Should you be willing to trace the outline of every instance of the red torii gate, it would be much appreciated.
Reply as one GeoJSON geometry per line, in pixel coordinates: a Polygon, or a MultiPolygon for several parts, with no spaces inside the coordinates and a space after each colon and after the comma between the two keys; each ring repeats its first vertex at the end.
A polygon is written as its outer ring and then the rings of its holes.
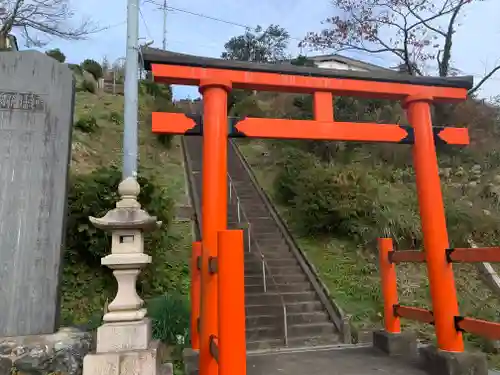
{"type": "Polygon", "coordinates": [[[449,246],[435,146],[436,142],[459,145],[469,144],[468,129],[445,127],[432,128],[430,104],[440,102],[457,102],[465,100],[472,85],[472,77],[434,78],[409,76],[393,73],[340,71],[287,65],[271,65],[239,62],[185,55],[147,48],[142,52],[146,68],[151,70],[156,82],[199,86],[203,99],[203,121],[197,122],[183,114],[173,113],[152,113],[152,131],[162,133],[203,135],[202,228],[202,246],[194,245],[194,253],[201,251],[201,310],[196,299],[192,300],[193,316],[193,349],[199,342],[201,375],[233,375],[246,373],[244,287],[242,237],[240,231],[227,231],[227,137],[247,137],[405,143],[413,145],[413,156],[426,259],[430,282],[434,321],[439,350],[461,353],[464,349],[461,331],[456,329],[453,318],[459,315],[452,266],[446,261],[445,252],[449,246]],[[290,120],[259,118],[246,118],[228,125],[227,112],[227,94],[233,89],[245,89],[313,94],[314,100],[314,120],[290,120]],[[334,121],[333,95],[390,99],[404,102],[410,125],[342,122],[334,121]],[[201,312],[199,338],[196,327],[197,313],[201,312]],[[229,300],[218,297],[231,293],[229,300]]]}

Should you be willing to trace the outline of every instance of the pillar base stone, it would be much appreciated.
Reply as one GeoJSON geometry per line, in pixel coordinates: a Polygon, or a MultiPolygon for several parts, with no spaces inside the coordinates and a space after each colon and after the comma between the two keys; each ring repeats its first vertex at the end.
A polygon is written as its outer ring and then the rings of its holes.
{"type": "Polygon", "coordinates": [[[198,350],[194,350],[190,348],[187,348],[183,350],[183,355],[185,374],[188,375],[199,375],[199,352],[198,350]]]}
{"type": "Polygon", "coordinates": [[[424,368],[430,375],[488,375],[488,366],[486,357],[483,353],[475,352],[448,352],[440,350],[433,346],[426,346],[419,349],[424,368]]]}
{"type": "Polygon", "coordinates": [[[409,358],[414,359],[418,356],[417,341],[416,335],[410,332],[400,333],[396,334],[383,331],[373,331],[373,346],[379,349],[390,356],[403,356],[409,358]]]}
{"type": "Polygon", "coordinates": [[[112,353],[99,353],[86,355],[83,362],[83,375],[162,375],[171,368],[161,366],[160,359],[158,355],[159,341],[152,341],[148,349],[142,350],[135,350],[112,353]]]}
{"type": "Polygon", "coordinates": [[[97,331],[97,340],[96,353],[118,352],[137,350],[144,350],[148,349],[151,338],[151,320],[147,318],[140,321],[132,322],[122,322],[106,323],[99,327],[97,331]]]}

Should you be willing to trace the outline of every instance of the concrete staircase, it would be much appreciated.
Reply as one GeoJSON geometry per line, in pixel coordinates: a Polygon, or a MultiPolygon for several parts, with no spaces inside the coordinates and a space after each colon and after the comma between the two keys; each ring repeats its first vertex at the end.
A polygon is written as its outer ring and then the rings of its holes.
{"type": "MultiPolygon", "coordinates": [[[[243,226],[248,228],[245,233],[246,242],[245,261],[245,293],[247,328],[247,350],[262,350],[287,346],[296,347],[336,344],[342,342],[342,337],[327,311],[326,307],[319,295],[310,277],[284,237],[285,235],[259,194],[254,182],[241,160],[234,145],[229,141],[228,148],[228,228],[235,228],[243,226]]],[[[201,225],[200,208],[201,194],[202,138],[193,137],[184,137],[184,149],[188,175],[191,185],[191,192],[198,219],[198,225],[201,225]]]]}

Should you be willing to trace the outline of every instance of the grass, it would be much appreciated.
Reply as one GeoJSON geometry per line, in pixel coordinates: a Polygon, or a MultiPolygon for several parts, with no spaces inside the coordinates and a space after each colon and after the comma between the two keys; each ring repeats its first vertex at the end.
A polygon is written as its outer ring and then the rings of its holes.
{"type": "MultiPolygon", "coordinates": [[[[380,289],[380,278],[378,270],[377,250],[372,246],[368,246],[354,240],[332,236],[320,237],[309,237],[301,235],[290,219],[289,207],[275,203],[278,210],[289,226],[297,242],[318,271],[322,280],[329,289],[331,294],[350,317],[355,330],[367,330],[382,327],[383,311],[380,289]]],[[[482,282],[474,265],[458,264],[454,266],[455,278],[461,313],[466,316],[495,321],[500,320],[500,301],[482,282]]],[[[272,199],[275,197],[273,181],[280,170],[272,151],[277,147],[272,141],[246,141],[239,143],[239,147],[252,167],[260,184],[272,199]]],[[[425,265],[413,264],[402,264],[397,266],[399,295],[401,304],[427,308],[431,308],[431,303],[428,280],[425,265]]],[[[423,341],[434,342],[433,327],[406,320],[403,323],[403,329],[415,330],[423,341]]],[[[466,344],[470,347],[479,348],[489,352],[492,344],[484,339],[465,334],[466,344]]],[[[500,368],[500,359],[498,355],[488,354],[491,367],[500,368]]]]}
{"type": "MultiPolygon", "coordinates": [[[[89,173],[101,166],[121,165],[122,151],[123,120],[120,115],[123,111],[123,97],[109,94],[93,94],[86,92],[77,92],[74,120],[91,115],[96,119],[97,126],[92,133],[86,133],[74,128],[73,134],[71,168],[72,173],[81,174],[89,173]]],[[[106,299],[110,301],[115,297],[116,282],[110,274],[103,274],[102,269],[93,269],[85,264],[67,265],[63,268],[61,307],[62,320],[64,324],[87,324],[94,325],[100,321],[106,299]]],[[[183,163],[179,139],[175,138],[172,146],[169,150],[159,143],[156,136],[152,134],[147,120],[149,114],[148,107],[150,98],[142,96],[140,102],[139,145],[139,169],[145,176],[154,176],[155,180],[166,190],[166,194],[177,202],[182,201],[185,195],[183,163]]],[[[189,223],[173,221],[169,227],[167,245],[163,251],[157,251],[152,263],[143,272],[154,273],[154,284],[149,286],[150,295],[140,297],[147,299],[174,291],[186,295],[188,290],[188,265],[191,243],[191,228],[189,223]]]]}

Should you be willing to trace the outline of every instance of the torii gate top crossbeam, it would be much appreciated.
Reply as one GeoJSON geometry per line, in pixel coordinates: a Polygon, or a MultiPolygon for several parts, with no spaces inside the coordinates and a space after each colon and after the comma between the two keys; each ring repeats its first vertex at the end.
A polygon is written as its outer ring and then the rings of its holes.
{"type": "Polygon", "coordinates": [[[449,102],[466,100],[467,90],[471,88],[473,83],[473,78],[469,76],[444,78],[438,77],[416,77],[395,72],[366,72],[326,69],[296,66],[289,64],[269,64],[251,63],[181,54],[155,49],[148,48],[143,50],[142,55],[146,70],[152,71],[156,81],[170,84],[199,85],[201,80],[208,78],[232,83],[232,88],[270,91],[304,93],[312,93],[318,91],[328,91],[338,95],[392,99],[399,100],[412,95],[424,95],[432,97],[434,101],[449,102]]]}

